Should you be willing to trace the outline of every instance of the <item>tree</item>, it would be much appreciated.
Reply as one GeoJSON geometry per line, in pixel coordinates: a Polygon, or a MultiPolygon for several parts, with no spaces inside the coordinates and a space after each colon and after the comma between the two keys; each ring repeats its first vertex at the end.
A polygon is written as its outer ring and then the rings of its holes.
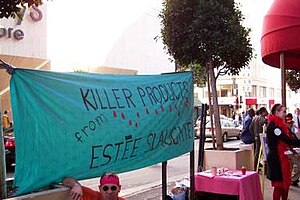
{"type": "Polygon", "coordinates": [[[252,57],[252,47],[249,36],[250,29],[246,28],[242,26],[243,16],[234,0],[165,0],[163,3],[163,8],[160,14],[162,28],[161,29],[161,36],[163,41],[164,47],[167,51],[180,65],[187,66],[193,63],[203,66],[203,73],[208,72],[213,100],[213,109],[217,140],[217,149],[223,149],[223,145],[218,102],[216,84],[217,77],[222,74],[238,75],[241,69],[248,65],[252,57]]]}
{"type": "Polygon", "coordinates": [[[295,92],[298,92],[300,88],[300,70],[287,70],[286,73],[286,81],[291,90],[295,92]]]}
{"type": "Polygon", "coordinates": [[[33,5],[38,6],[42,5],[42,0],[0,0],[0,18],[16,18],[14,17],[18,16],[18,12],[21,11],[22,8],[30,7],[33,5]]]}

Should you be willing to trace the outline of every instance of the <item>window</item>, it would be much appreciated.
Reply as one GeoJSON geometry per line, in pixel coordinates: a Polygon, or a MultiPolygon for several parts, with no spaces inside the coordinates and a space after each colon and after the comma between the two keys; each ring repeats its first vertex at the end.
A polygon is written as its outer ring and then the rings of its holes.
{"type": "Polygon", "coordinates": [[[274,94],[275,96],[274,92],[275,94],[274,88],[270,88],[269,90],[269,94],[270,98],[274,98],[274,94]]]}
{"type": "Polygon", "coordinates": [[[220,96],[223,97],[227,97],[232,96],[233,86],[234,85],[228,84],[224,85],[220,85],[220,96]]]}
{"type": "Polygon", "coordinates": [[[261,98],[265,98],[266,96],[266,87],[259,87],[259,97],[261,98]]]}
{"type": "Polygon", "coordinates": [[[256,97],[257,95],[257,86],[256,85],[252,85],[251,97],[256,97]]]}
{"type": "Polygon", "coordinates": [[[265,98],[267,97],[267,93],[266,95],[267,91],[266,93],[267,89],[266,87],[262,87],[262,97],[265,98]]]}
{"type": "Polygon", "coordinates": [[[228,90],[225,90],[221,89],[221,97],[227,97],[228,95],[228,90]]]}

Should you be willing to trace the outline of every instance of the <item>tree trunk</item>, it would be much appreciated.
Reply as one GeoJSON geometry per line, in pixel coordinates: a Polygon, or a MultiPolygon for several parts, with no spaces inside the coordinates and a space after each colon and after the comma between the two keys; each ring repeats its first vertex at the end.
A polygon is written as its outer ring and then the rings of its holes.
{"type": "MultiPolygon", "coordinates": [[[[211,91],[210,80],[209,76],[208,74],[207,79],[208,93],[209,107],[210,115],[210,119],[211,127],[214,127],[213,118],[213,114],[212,99],[211,91]]],[[[214,132],[215,134],[215,130],[213,129],[211,129],[212,137],[212,142],[214,151],[216,149],[215,144],[216,141],[215,140],[216,138],[214,132]]]]}
{"type": "Polygon", "coordinates": [[[213,106],[214,119],[215,131],[217,145],[217,149],[219,150],[223,149],[223,139],[221,127],[220,120],[220,115],[218,101],[217,96],[216,79],[214,71],[214,67],[212,59],[210,57],[208,65],[209,70],[210,82],[211,90],[212,94],[213,106]]]}

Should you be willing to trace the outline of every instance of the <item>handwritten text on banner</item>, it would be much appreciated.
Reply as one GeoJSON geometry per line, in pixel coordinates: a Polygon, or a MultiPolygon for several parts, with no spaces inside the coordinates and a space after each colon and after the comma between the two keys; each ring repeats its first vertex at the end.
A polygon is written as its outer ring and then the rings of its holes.
{"type": "Polygon", "coordinates": [[[192,73],[188,72],[157,75],[107,75],[76,73],[61,73],[22,69],[16,69],[12,75],[11,84],[11,92],[16,142],[16,161],[15,184],[18,188],[18,194],[30,192],[56,182],[60,182],[63,177],[70,176],[80,179],[98,177],[104,172],[110,170],[118,172],[124,172],[152,165],[181,155],[192,150],[193,146],[193,124],[192,120],[193,104],[193,94],[192,73]]]}

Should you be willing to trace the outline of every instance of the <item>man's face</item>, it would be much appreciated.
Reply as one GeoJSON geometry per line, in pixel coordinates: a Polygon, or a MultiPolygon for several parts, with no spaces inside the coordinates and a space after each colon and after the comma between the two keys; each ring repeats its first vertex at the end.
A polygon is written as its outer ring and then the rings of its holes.
{"type": "Polygon", "coordinates": [[[113,184],[106,184],[99,186],[99,189],[102,195],[103,199],[104,200],[117,200],[119,192],[120,192],[121,187],[117,185],[113,184]]]}

